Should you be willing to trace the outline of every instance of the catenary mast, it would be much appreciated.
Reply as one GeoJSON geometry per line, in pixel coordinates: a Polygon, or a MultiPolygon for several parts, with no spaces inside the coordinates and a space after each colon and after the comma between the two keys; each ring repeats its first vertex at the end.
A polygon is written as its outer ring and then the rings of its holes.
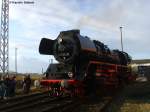
{"type": "Polygon", "coordinates": [[[0,43],[0,71],[4,74],[2,75],[8,74],[9,68],[9,0],[2,0],[1,15],[1,28],[0,43]]]}

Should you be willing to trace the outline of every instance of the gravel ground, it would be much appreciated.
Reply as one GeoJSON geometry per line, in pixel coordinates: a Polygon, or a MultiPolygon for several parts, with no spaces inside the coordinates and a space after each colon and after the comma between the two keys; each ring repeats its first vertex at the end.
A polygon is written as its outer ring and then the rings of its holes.
{"type": "Polygon", "coordinates": [[[108,112],[150,112],[150,82],[148,81],[142,81],[138,82],[133,83],[135,84],[129,85],[126,87],[125,88],[118,97],[115,101],[113,101],[110,107],[107,111],[108,112]]]}

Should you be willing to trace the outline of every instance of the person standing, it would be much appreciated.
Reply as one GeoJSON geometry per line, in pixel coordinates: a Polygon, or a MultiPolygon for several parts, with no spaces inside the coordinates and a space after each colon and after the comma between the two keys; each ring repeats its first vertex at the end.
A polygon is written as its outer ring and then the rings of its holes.
{"type": "Polygon", "coordinates": [[[10,79],[8,74],[4,80],[4,90],[5,88],[4,93],[4,99],[8,99],[10,96],[10,79]]]}
{"type": "Polygon", "coordinates": [[[34,82],[34,86],[35,88],[39,88],[40,86],[40,81],[39,80],[35,80],[34,82]]]}
{"type": "Polygon", "coordinates": [[[26,76],[23,76],[22,84],[23,88],[23,93],[26,93],[26,82],[25,84],[26,80],[25,82],[26,78],[26,76]]]}
{"type": "Polygon", "coordinates": [[[16,78],[15,76],[12,76],[10,80],[10,95],[11,97],[15,96],[16,83],[15,77],[16,78]]]}
{"type": "Polygon", "coordinates": [[[31,80],[30,75],[29,75],[25,77],[23,83],[23,90],[25,94],[28,94],[30,91],[31,84],[31,80]]]}
{"type": "Polygon", "coordinates": [[[3,99],[4,98],[4,94],[5,88],[4,90],[5,85],[4,87],[4,82],[3,77],[1,77],[0,84],[0,99],[3,99]]]}
{"type": "Polygon", "coordinates": [[[26,83],[27,95],[30,91],[31,85],[31,79],[29,74],[27,77],[26,83]]]}

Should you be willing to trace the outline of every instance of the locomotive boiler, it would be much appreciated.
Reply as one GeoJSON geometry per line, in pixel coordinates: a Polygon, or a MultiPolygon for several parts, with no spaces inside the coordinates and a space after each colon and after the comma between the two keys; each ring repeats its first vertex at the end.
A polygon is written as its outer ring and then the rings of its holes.
{"type": "Polygon", "coordinates": [[[89,37],[81,35],[79,30],[71,30],[67,31],[61,31],[57,38],[53,40],[45,38],[42,39],[40,44],[39,49],[40,54],[51,55],[53,55],[55,58],[59,63],[60,64],[56,64],[55,68],[58,68],[58,66],[62,66],[63,72],[59,73],[60,76],[65,76],[60,78],[56,77],[52,79],[52,75],[58,75],[57,71],[53,72],[51,67],[53,66],[51,65],[49,66],[46,72],[46,76],[47,78],[41,81],[41,84],[45,86],[50,86],[54,92],[54,90],[62,91],[62,88],[71,88],[70,91],[74,90],[76,94],[82,93],[83,94],[96,93],[99,87],[116,87],[121,83],[129,80],[130,75],[131,77],[130,70],[128,66],[129,65],[131,61],[131,57],[125,52],[117,50],[110,50],[106,45],[101,42],[97,40],[91,40],[89,37]],[[58,85],[56,86],[56,90],[54,86],[51,85],[58,85]],[[66,78],[66,75],[70,76],[68,77],[70,78],[66,78]],[[66,85],[68,86],[63,86],[66,85]]]}

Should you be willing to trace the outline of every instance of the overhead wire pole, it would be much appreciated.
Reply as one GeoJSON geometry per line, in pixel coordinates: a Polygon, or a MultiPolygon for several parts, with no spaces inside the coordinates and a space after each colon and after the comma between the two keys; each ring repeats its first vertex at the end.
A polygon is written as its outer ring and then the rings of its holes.
{"type": "Polygon", "coordinates": [[[51,64],[53,64],[53,59],[51,59],[51,64]]]}
{"type": "Polygon", "coordinates": [[[9,68],[9,0],[2,0],[1,15],[1,28],[0,43],[0,70],[2,71],[3,75],[8,74],[9,68]]]}
{"type": "Polygon", "coordinates": [[[18,48],[15,48],[15,71],[17,75],[17,52],[18,48]]]}
{"type": "Polygon", "coordinates": [[[122,28],[124,27],[120,27],[121,39],[121,48],[123,52],[123,45],[122,32],[122,28]]]}

